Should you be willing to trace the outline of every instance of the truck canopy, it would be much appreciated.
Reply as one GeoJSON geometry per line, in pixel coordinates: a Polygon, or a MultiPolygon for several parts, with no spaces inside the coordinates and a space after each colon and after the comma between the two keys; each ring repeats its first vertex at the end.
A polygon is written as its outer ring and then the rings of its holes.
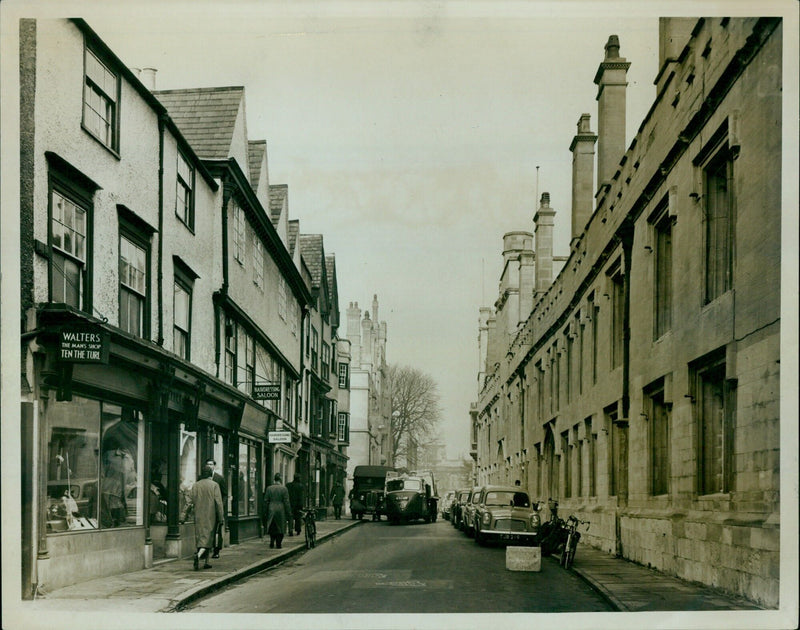
{"type": "Polygon", "coordinates": [[[379,477],[384,479],[389,471],[393,471],[393,467],[373,465],[359,465],[354,468],[353,475],[354,479],[360,477],[379,477]]]}

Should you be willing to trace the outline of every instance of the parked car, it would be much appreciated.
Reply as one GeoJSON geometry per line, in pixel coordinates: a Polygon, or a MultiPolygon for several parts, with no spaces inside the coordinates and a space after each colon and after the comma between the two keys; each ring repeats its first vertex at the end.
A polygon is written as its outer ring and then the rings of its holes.
{"type": "Polygon", "coordinates": [[[480,499],[483,488],[481,487],[474,487],[470,492],[463,508],[461,529],[470,537],[474,534],[474,522],[475,508],[480,499]]]}
{"type": "Polygon", "coordinates": [[[516,545],[539,545],[540,515],[534,507],[527,492],[522,491],[516,486],[484,486],[480,495],[480,499],[474,508],[473,535],[478,544],[489,542],[512,543],[516,545]]]}
{"type": "Polygon", "coordinates": [[[454,527],[460,529],[463,515],[463,508],[470,493],[469,489],[462,489],[456,492],[451,509],[451,522],[454,527]]]}
{"type": "Polygon", "coordinates": [[[455,495],[455,491],[447,491],[441,501],[440,506],[440,510],[443,518],[449,521],[450,517],[451,509],[455,495]]]}

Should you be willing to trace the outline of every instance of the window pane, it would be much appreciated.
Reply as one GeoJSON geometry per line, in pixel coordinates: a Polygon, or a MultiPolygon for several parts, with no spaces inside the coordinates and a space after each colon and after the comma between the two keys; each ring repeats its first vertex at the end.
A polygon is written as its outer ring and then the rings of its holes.
{"type": "Polygon", "coordinates": [[[48,533],[82,529],[85,524],[90,530],[98,527],[98,465],[100,417],[100,403],[73,395],[73,400],[68,402],[51,401],[48,406],[47,482],[46,529],[48,533]]]}
{"type": "Polygon", "coordinates": [[[246,443],[240,441],[239,450],[238,483],[238,510],[240,516],[248,515],[249,498],[248,479],[248,447],[246,443]]]}
{"type": "Polygon", "coordinates": [[[185,424],[180,424],[180,472],[179,495],[179,509],[181,514],[185,513],[187,498],[196,480],[197,460],[197,432],[185,430],[185,424]]]}
{"type": "Polygon", "coordinates": [[[174,325],[185,331],[189,331],[189,318],[190,296],[188,291],[180,284],[176,282],[174,285],[174,325]]]}
{"type": "Polygon", "coordinates": [[[144,437],[142,415],[137,411],[103,402],[101,424],[101,479],[100,524],[102,528],[116,527],[142,524],[142,497],[140,477],[138,473],[144,437]]]}

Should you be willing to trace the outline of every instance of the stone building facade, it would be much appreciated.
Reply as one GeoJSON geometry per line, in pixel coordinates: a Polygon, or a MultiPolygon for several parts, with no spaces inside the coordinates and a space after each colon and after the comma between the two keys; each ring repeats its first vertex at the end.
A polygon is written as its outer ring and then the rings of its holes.
{"type": "Polygon", "coordinates": [[[480,368],[480,393],[470,412],[478,483],[521,481],[536,499],[557,499],[561,515],[572,513],[592,523],[584,539],[595,546],[656,569],[742,595],[769,607],[778,606],[779,562],[781,128],[782,28],[781,19],[660,19],[659,62],[655,101],[633,140],[625,146],[625,75],[630,63],[619,54],[620,41],[611,35],[594,80],[598,87],[598,133],[590,132],[590,115],[581,114],[570,149],[573,153],[572,241],[562,271],[552,276],[552,210],[548,193],[543,194],[534,220],[535,251],[527,231],[504,236],[505,265],[496,307],[480,312],[479,345],[486,362],[480,368]],[[597,151],[597,183],[593,183],[595,146],[597,151]]]}
{"type": "Polygon", "coordinates": [[[347,338],[350,343],[351,353],[349,373],[350,383],[350,420],[347,477],[351,485],[354,466],[363,465],[379,465],[392,466],[391,457],[391,403],[386,356],[387,326],[385,321],[379,321],[379,307],[377,295],[373,295],[371,311],[362,312],[357,302],[351,302],[347,309],[347,338]]]}

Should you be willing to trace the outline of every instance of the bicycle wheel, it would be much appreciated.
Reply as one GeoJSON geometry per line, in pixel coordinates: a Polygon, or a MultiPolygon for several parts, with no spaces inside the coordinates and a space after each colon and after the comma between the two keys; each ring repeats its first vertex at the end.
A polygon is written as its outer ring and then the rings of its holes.
{"type": "Polygon", "coordinates": [[[314,522],[310,522],[307,528],[307,542],[308,548],[314,548],[316,541],[316,526],[314,522]]]}
{"type": "Polygon", "coordinates": [[[564,564],[564,569],[570,569],[574,561],[575,554],[577,545],[577,541],[573,541],[567,548],[567,553],[564,564]]]}
{"type": "Polygon", "coordinates": [[[571,548],[572,534],[570,533],[567,537],[566,542],[563,547],[559,561],[560,566],[567,568],[566,564],[569,553],[569,549],[571,548]]]}

